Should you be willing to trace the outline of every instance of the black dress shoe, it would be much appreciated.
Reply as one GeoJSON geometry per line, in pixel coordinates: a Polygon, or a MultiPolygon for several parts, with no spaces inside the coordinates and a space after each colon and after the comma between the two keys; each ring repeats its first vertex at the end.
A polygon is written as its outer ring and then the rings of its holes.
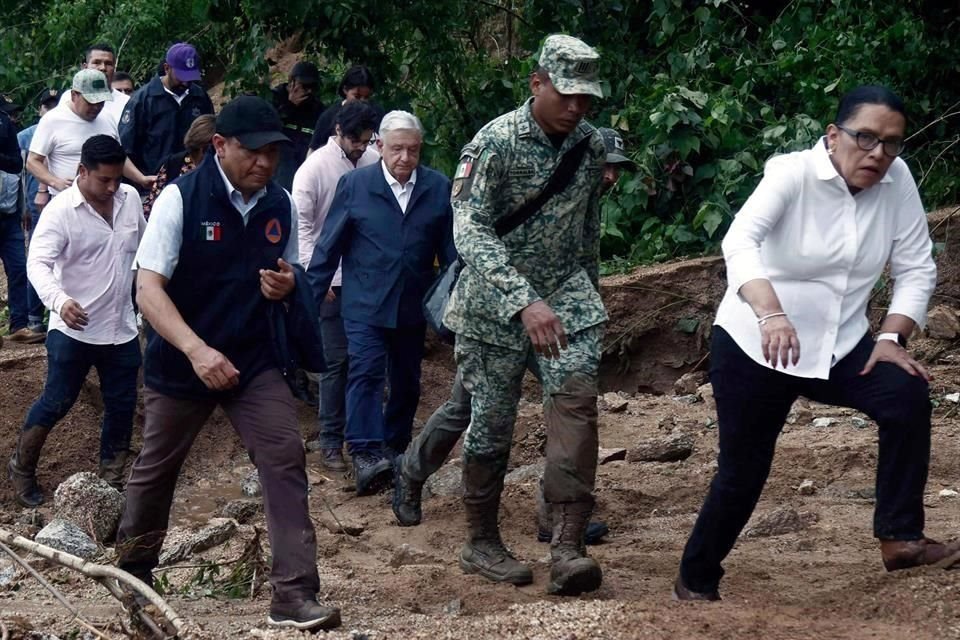
{"type": "Polygon", "coordinates": [[[683,583],[682,578],[678,575],[674,585],[672,595],[674,600],[683,601],[719,601],[721,598],[717,589],[705,592],[697,592],[690,589],[683,583]]]}
{"type": "Polygon", "coordinates": [[[364,451],[353,455],[353,461],[356,484],[356,492],[358,496],[373,495],[378,493],[389,485],[392,478],[392,466],[390,461],[372,452],[364,451]]]}
{"type": "Polygon", "coordinates": [[[343,472],[347,470],[347,465],[341,449],[337,448],[323,448],[321,451],[321,465],[330,471],[339,472],[343,472]]]}

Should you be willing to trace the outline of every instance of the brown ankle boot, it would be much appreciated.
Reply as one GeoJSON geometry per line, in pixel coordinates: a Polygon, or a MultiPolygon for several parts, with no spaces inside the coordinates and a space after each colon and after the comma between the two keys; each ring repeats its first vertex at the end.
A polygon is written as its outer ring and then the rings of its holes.
{"type": "Polygon", "coordinates": [[[887,571],[894,571],[924,565],[933,565],[945,569],[960,567],[960,539],[944,544],[925,538],[920,540],[902,541],[895,541],[887,540],[881,541],[881,554],[883,563],[887,571]]]}
{"type": "Polygon", "coordinates": [[[502,541],[498,527],[498,516],[503,476],[503,471],[493,464],[465,460],[463,473],[464,487],[464,503],[468,524],[468,541],[462,548],[459,560],[460,567],[465,573],[478,574],[492,581],[521,585],[530,584],[533,579],[531,570],[524,564],[518,561],[502,541]]]}
{"type": "Polygon", "coordinates": [[[36,507],[44,502],[44,496],[36,475],[37,466],[42,448],[51,429],[37,425],[33,425],[21,431],[15,451],[8,464],[8,474],[14,489],[16,501],[26,507],[36,507]]]}
{"type": "Polygon", "coordinates": [[[115,454],[113,460],[101,460],[98,472],[98,477],[106,482],[112,487],[118,491],[123,492],[128,475],[126,471],[126,467],[129,456],[129,451],[123,451],[115,454]]]}
{"type": "Polygon", "coordinates": [[[602,582],[602,570],[595,560],[587,556],[583,537],[593,509],[593,501],[587,502],[553,504],[554,532],[551,544],[551,578],[547,589],[548,593],[562,595],[577,595],[598,589],[602,582]]]}

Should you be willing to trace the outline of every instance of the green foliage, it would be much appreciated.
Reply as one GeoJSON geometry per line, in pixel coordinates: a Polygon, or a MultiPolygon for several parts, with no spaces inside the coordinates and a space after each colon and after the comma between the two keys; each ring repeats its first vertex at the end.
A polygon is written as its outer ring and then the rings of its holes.
{"type": "Polygon", "coordinates": [[[929,207],[954,201],[959,180],[950,169],[960,158],[955,125],[960,94],[952,34],[960,23],[960,8],[945,0],[919,0],[913,3],[777,0],[761,3],[738,0],[483,0],[477,3],[440,0],[124,0],[109,4],[85,0],[0,0],[2,15],[17,17],[0,25],[0,90],[26,101],[45,85],[65,86],[85,45],[104,39],[120,49],[120,65],[142,80],[150,75],[168,44],[184,38],[199,46],[209,82],[227,81],[227,96],[244,90],[265,94],[272,79],[266,54],[278,41],[323,64],[323,99],[332,101],[341,74],[350,64],[367,63],[381,80],[375,99],[387,107],[408,108],[419,114],[427,130],[425,161],[450,174],[460,149],[483,123],[524,101],[534,53],[545,34],[562,31],[578,35],[599,49],[606,99],[596,102],[592,122],[620,129],[640,170],[624,176],[604,202],[602,247],[609,271],[642,262],[715,250],[733,216],[759,181],[765,160],[773,154],[809,148],[831,120],[840,94],[860,83],[886,84],[903,96],[911,113],[910,128],[917,133],[905,154],[929,207]]]}

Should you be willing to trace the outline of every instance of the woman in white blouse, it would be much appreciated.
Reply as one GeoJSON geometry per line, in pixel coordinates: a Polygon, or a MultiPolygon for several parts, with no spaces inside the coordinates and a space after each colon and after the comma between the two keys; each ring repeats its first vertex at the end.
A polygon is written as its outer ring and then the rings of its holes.
{"type": "Polygon", "coordinates": [[[842,97],[835,121],[811,150],[774,157],[767,163],[762,181],[739,212],[723,242],[729,284],[717,314],[712,338],[710,375],[719,415],[719,466],[683,555],[673,597],[684,600],[717,600],[723,562],[752,513],[768,476],[778,435],[794,400],[801,395],[823,403],[852,407],[866,413],[878,423],[879,439],[874,530],[887,571],[936,562],[960,552],[960,543],[940,544],[924,537],[923,495],[929,462],[931,405],[928,396],[928,373],[904,348],[915,326],[923,324],[937,277],[925,215],[912,175],[902,158],[906,121],[904,102],[885,87],[861,86],[842,97]],[[866,312],[871,290],[888,262],[895,282],[889,310],[876,337],[870,334],[866,312]]]}

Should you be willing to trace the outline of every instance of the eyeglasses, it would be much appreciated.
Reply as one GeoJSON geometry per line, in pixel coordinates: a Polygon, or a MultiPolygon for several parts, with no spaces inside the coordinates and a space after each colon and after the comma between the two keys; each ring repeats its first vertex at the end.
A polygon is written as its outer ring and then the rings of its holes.
{"type": "Polygon", "coordinates": [[[836,125],[840,130],[855,138],[858,148],[866,151],[870,151],[876,148],[879,144],[883,144],[883,152],[890,157],[897,157],[902,153],[905,147],[905,141],[902,139],[895,139],[883,140],[871,133],[853,130],[841,125],[836,125]]]}

